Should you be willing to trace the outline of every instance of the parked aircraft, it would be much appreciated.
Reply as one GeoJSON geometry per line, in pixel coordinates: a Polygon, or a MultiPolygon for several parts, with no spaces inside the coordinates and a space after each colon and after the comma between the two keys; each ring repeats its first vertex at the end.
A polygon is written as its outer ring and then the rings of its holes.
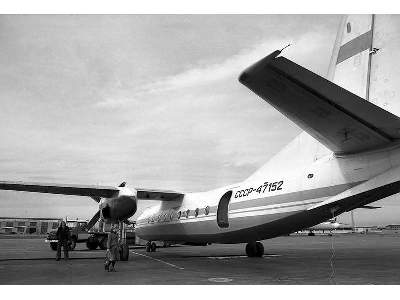
{"type": "Polygon", "coordinates": [[[355,229],[351,225],[345,224],[338,222],[336,218],[334,218],[316,225],[306,229],[308,231],[308,235],[310,236],[314,236],[315,235],[314,231],[321,231],[323,232],[328,231],[331,235],[333,230],[349,230],[353,231],[355,229]]]}
{"type": "Polygon", "coordinates": [[[400,103],[398,99],[400,71],[396,64],[400,61],[400,16],[356,15],[343,18],[336,38],[327,79],[320,76],[283,57],[281,50],[277,50],[246,69],[239,77],[239,81],[303,129],[304,131],[256,172],[242,182],[205,192],[187,193],[127,188],[124,183],[117,187],[84,186],[14,182],[0,182],[0,189],[85,196],[93,198],[99,205],[99,210],[91,221],[91,225],[100,218],[121,222],[132,216],[136,212],[137,200],[160,200],[159,204],[144,211],[137,219],[136,232],[142,239],[194,243],[247,243],[246,252],[249,257],[262,256],[265,251],[260,241],[308,228],[346,212],[400,192],[400,103]]]}

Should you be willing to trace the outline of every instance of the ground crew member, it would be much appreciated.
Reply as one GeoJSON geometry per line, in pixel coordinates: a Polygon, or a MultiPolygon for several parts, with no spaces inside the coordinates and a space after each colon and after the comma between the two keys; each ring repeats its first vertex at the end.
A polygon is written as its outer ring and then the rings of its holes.
{"type": "Polygon", "coordinates": [[[105,269],[111,272],[115,271],[115,263],[119,256],[119,244],[116,226],[112,226],[111,230],[108,235],[107,246],[107,261],[105,265],[105,269]]]}
{"type": "Polygon", "coordinates": [[[68,250],[70,238],[70,232],[69,228],[64,221],[61,221],[60,225],[57,230],[56,236],[58,241],[57,244],[57,255],[56,260],[59,261],[61,257],[61,247],[63,247],[64,253],[64,258],[66,261],[69,257],[68,254],[68,250]]]}

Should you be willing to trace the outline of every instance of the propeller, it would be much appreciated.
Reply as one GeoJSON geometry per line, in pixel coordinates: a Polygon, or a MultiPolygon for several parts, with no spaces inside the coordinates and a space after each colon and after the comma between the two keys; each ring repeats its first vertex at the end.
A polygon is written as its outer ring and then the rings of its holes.
{"type": "Polygon", "coordinates": [[[131,221],[128,219],[127,219],[123,221],[125,224],[130,225],[134,225],[137,223],[135,221],[131,221]]]}
{"type": "Polygon", "coordinates": [[[98,222],[100,218],[105,220],[112,219],[111,221],[122,220],[129,225],[135,224],[130,221],[124,219],[131,217],[136,211],[137,207],[136,201],[136,197],[127,189],[122,189],[126,187],[126,182],[124,181],[118,185],[118,188],[122,188],[118,194],[116,194],[114,198],[108,198],[101,201],[100,197],[92,197],[95,201],[99,203],[99,209],[96,213],[88,223],[86,228],[89,230],[98,222]]]}
{"type": "Polygon", "coordinates": [[[87,229],[89,230],[96,224],[100,217],[101,212],[100,211],[99,209],[96,213],[88,223],[87,225],[87,229]]]}

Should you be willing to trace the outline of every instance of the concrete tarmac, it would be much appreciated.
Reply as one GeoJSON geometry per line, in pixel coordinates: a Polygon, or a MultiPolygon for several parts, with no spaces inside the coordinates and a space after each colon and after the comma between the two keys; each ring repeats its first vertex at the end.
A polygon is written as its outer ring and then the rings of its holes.
{"type": "Polygon", "coordinates": [[[128,262],[117,262],[115,274],[106,272],[103,267],[105,252],[100,250],[90,251],[86,249],[84,244],[78,244],[77,250],[70,252],[70,260],[55,262],[55,254],[42,239],[0,239],[0,284],[171,284],[328,284],[400,284],[400,235],[366,234],[336,234],[332,237],[326,236],[286,236],[264,241],[265,253],[264,258],[249,258],[245,256],[244,249],[245,245],[178,246],[158,249],[156,253],[148,253],[142,248],[131,248],[130,258],[128,262]]]}

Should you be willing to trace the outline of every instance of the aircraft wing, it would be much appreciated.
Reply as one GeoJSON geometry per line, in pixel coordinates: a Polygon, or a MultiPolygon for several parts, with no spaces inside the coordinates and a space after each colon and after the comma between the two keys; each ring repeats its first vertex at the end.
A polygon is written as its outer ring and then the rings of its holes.
{"type": "Polygon", "coordinates": [[[337,154],[355,153],[367,150],[383,147],[400,138],[400,118],[306,69],[283,57],[277,57],[282,52],[278,50],[246,69],[239,77],[239,81],[262,98],[324,145],[337,154]]]}
{"type": "Polygon", "coordinates": [[[30,183],[26,182],[14,181],[0,181],[0,190],[12,190],[17,191],[36,192],[41,193],[60,194],[67,195],[86,196],[91,197],[97,201],[102,197],[108,198],[112,197],[120,192],[116,187],[98,186],[73,185],[67,184],[41,183],[30,183]]]}
{"type": "MultiPolygon", "coordinates": [[[[100,198],[110,198],[117,195],[120,190],[116,187],[105,186],[85,185],[59,184],[49,183],[24,182],[19,181],[0,181],[0,190],[8,190],[32,192],[69,195],[82,196],[88,196],[99,202],[100,198]]],[[[157,200],[166,201],[177,200],[183,197],[183,193],[173,191],[149,189],[137,188],[137,198],[143,200],[157,200]]]]}
{"type": "Polygon", "coordinates": [[[145,189],[137,188],[137,196],[138,200],[152,200],[171,201],[178,200],[183,198],[184,194],[179,192],[171,191],[159,190],[149,189],[145,189]]]}

